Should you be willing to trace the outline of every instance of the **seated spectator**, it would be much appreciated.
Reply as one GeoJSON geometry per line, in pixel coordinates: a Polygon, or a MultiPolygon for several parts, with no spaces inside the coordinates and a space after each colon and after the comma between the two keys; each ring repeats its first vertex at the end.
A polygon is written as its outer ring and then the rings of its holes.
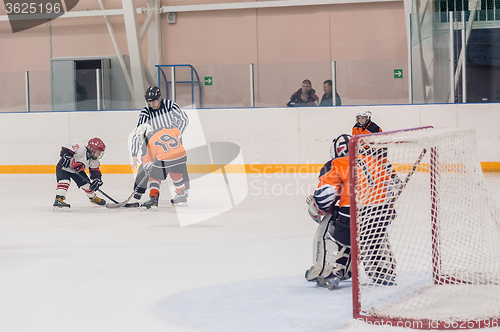
{"type": "MultiPolygon", "coordinates": [[[[323,95],[319,106],[334,106],[333,101],[332,84],[332,80],[328,80],[324,81],[323,86],[324,95],[323,95]]],[[[338,93],[336,91],[336,106],[340,106],[341,104],[341,99],[338,93]]]]}
{"type": "Polygon", "coordinates": [[[315,90],[312,87],[311,80],[305,79],[302,83],[302,88],[298,89],[291,97],[287,105],[288,107],[299,106],[319,106],[319,97],[315,94],[315,90]]]}

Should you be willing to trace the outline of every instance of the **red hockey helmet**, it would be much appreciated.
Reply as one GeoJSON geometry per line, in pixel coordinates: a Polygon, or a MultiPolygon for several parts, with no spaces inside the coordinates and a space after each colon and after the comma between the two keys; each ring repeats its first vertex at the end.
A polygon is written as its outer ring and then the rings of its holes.
{"type": "Polygon", "coordinates": [[[87,148],[87,154],[88,158],[96,160],[101,159],[104,154],[105,149],[106,147],[104,143],[101,139],[97,138],[93,138],[88,141],[87,148]]]}

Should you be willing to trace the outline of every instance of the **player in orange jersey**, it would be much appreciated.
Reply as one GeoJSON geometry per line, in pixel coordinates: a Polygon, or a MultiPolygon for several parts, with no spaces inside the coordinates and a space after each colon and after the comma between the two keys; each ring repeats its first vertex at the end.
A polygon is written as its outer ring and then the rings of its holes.
{"type": "MultiPolygon", "coordinates": [[[[308,197],[309,213],[312,218],[319,223],[314,242],[314,265],[306,273],[306,280],[311,281],[316,281],[318,285],[330,289],[337,287],[340,281],[349,279],[351,275],[350,203],[350,172],[348,152],[349,135],[341,135],[332,142],[331,153],[332,159],[323,166],[319,178],[319,183],[313,195],[308,197]]],[[[374,282],[384,284],[393,284],[395,276],[394,271],[395,264],[387,237],[386,229],[395,215],[393,211],[387,208],[394,192],[395,175],[386,170],[391,169],[382,164],[386,159],[375,153],[373,149],[362,149],[357,156],[359,166],[357,176],[357,188],[361,188],[358,193],[359,203],[362,207],[358,213],[361,219],[360,227],[363,231],[360,241],[362,251],[368,252],[368,258],[364,265],[368,275],[374,282]]]]}
{"type": "Polygon", "coordinates": [[[356,124],[353,126],[352,131],[352,136],[366,134],[374,133],[378,132],[382,132],[382,129],[375,123],[371,121],[371,112],[368,110],[363,110],[365,111],[358,112],[356,116],[356,124]]]}
{"type": "Polygon", "coordinates": [[[143,144],[143,152],[142,163],[145,170],[149,175],[150,200],[141,205],[141,210],[157,210],[158,204],[161,181],[165,180],[169,174],[174,184],[176,195],[170,202],[174,205],[187,205],[186,180],[183,175],[186,170],[186,166],[187,158],[185,149],[180,141],[181,133],[179,129],[175,128],[169,129],[165,128],[155,132],[149,124],[141,124],[136,131],[136,136],[144,139],[147,144],[143,144]]]}
{"type": "Polygon", "coordinates": [[[310,215],[319,225],[314,241],[314,264],[306,273],[306,280],[311,281],[316,281],[318,286],[334,289],[342,280],[346,280],[351,277],[350,232],[349,189],[349,162],[348,151],[349,135],[342,135],[333,140],[330,152],[332,159],[325,164],[320,172],[318,185],[313,195],[309,196],[306,201],[309,205],[308,211],[310,215]]]}
{"type": "Polygon", "coordinates": [[[393,207],[392,199],[401,183],[392,166],[387,159],[385,153],[381,153],[382,148],[378,150],[370,149],[361,149],[357,157],[357,181],[356,185],[358,224],[359,248],[366,274],[377,284],[394,285],[396,276],[395,271],[396,264],[388,238],[387,228],[397,214],[393,207]]]}

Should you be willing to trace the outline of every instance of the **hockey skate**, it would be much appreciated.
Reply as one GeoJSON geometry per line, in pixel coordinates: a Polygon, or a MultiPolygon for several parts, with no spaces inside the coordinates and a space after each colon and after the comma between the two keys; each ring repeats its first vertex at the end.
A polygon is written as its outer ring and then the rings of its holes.
{"type": "Polygon", "coordinates": [[[328,278],[324,278],[320,276],[318,276],[317,279],[317,286],[326,288],[330,290],[332,290],[337,287],[340,283],[341,279],[340,278],[336,276],[332,276],[328,278]]]}
{"type": "Polygon", "coordinates": [[[150,196],[150,200],[144,203],[140,206],[140,210],[143,211],[156,211],[158,207],[158,204],[159,196],[150,196]]]}
{"type": "Polygon", "coordinates": [[[396,277],[395,273],[391,274],[375,272],[370,275],[369,276],[375,284],[377,284],[387,286],[393,286],[397,285],[396,281],[396,277]]]}
{"type": "Polygon", "coordinates": [[[369,278],[376,284],[387,286],[397,285],[396,280],[397,275],[394,270],[395,266],[395,261],[391,253],[390,259],[386,261],[379,261],[375,263],[371,262],[364,262],[365,267],[365,271],[369,278]]]}
{"type": "Polygon", "coordinates": [[[69,211],[71,205],[64,202],[65,198],[65,196],[57,195],[56,196],[53,206],[53,212],[57,212],[62,211],[66,212],[69,211]]]}
{"type": "Polygon", "coordinates": [[[172,199],[171,200],[171,204],[174,206],[187,206],[187,201],[188,195],[187,190],[183,190],[181,194],[176,194],[174,198],[172,199]]]}
{"type": "Polygon", "coordinates": [[[106,202],[105,200],[100,198],[96,196],[93,198],[89,198],[90,202],[96,205],[103,206],[107,203],[106,202]]]}

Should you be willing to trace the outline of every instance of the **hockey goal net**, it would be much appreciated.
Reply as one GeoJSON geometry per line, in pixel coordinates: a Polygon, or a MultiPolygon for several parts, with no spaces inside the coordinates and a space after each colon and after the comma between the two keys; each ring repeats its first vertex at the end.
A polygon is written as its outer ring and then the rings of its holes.
{"type": "Polygon", "coordinates": [[[351,222],[353,297],[354,317],[368,322],[404,327],[430,329],[451,329],[493,327],[500,327],[500,212],[487,189],[477,154],[476,134],[474,130],[454,129],[436,129],[428,127],[393,132],[354,136],[349,143],[350,166],[351,222]]]}

